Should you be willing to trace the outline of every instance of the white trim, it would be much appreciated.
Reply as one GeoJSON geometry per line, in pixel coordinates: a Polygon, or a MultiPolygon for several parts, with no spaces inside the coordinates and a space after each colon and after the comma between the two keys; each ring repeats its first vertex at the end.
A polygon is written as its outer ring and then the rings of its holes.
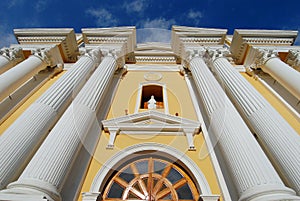
{"type": "Polygon", "coordinates": [[[174,64],[171,65],[159,64],[154,65],[156,64],[149,65],[141,64],[142,65],[136,64],[126,64],[128,72],[129,71],[148,71],[159,72],[163,71],[172,72],[179,72],[180,70],[180,65],[174,64]]]}
{"type": "Polygon", "coordinates": [[[140,108],[142,92],[143,86],[154,85],[161,86],[163,89],[162,94],[163,92],[163,99],[165,115],[169,113],[168,104],[168,100],[167,93],[166,84],[160,82],[154,81],[146,81],[148,82],[143,82],[139,84],[139,87],[137,95],[135,110],[134,113],[137,114],[140,108]]]}
{"type": "Polygon", "coordinates": [[[199,189],[200,187],[200,192],[205,195],[210,195],[212,194],[208,183],[204,175],[197,165],[184,153],[174,148],[167,145],[155,143],[144,143],[140,144],[137,144],[126,148],[120,151],[108,160],[102,167],[98,172],[94,179],[89,192],[99,192],[101,185],[107,176],[110,170],[121,164],[120,162],[131,156],[135,153],[145,151],[155,151],[167,154],[169,157],[173,157],[181,162],[186,166],[193,175],[196,180],[197,184],[196,184],[199,189]]]}

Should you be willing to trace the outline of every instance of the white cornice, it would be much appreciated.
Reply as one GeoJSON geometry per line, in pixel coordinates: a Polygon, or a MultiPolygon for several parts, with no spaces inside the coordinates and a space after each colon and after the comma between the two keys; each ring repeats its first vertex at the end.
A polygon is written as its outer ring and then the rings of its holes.
{"type": "Polygon", "coordinates": [[[222,46],[225,42],[226,35],[227,31],[226,29],[215,29],[199,28],[191,27],[173,26],[172,29],[172,48],[175,54],[178,55],[184,60],[186,59],[186,51],[189,49],[198,49],[203,47],[204,46],[222,46]]]}
{"type": "Polygon", "coordinates": [[[66,63],[72,63],[76,61],[79,53],[75,34],[73,29],[71,28],[40,28],[36,29],[35,28],[31,29],[14,29],[14,33],[17,40],[19,44],[21,44],[23,47],[37,45],[42,45],[53,44],[58,45],[60,46],[61,56],[66,63]]]}
{"type": "Polygon", "coordinates": [[[230,48],[230,50],[232,53],[237,64],[243,64],[246,52],[247,52],[249,45],[258,45],[279,46],[289,46],[293,44],[297,36],[298,32],[298,31],[273,30],[256,30],[240,29],[236,29],[233,36],[230,48]]]}
{"type": "Polygon", "coordinates": [[[135,27],[114,27],[112,28],[88,28],[82,29],[83,40],[86,45],[91,45],[89,44],[98,45],[118,45],[118,44],[122,46],[119,50],[119,51],[123,52],[120,54],[125,55],[134,51],[134,49],[136,46],[136,31],[135,27]]]}

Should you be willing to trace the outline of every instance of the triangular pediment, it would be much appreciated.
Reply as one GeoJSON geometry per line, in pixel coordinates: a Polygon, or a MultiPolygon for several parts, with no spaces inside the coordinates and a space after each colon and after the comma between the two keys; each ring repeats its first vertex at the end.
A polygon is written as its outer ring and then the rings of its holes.
{"type": "Polygon", "coordinates": [[[153,110],[149,110],[149,111],[133,114],[123,116],[108,120],[101,121],[104,127],[105,128],[113,126],[117,127],[122,125],[133,126],[133,127],[137,125],[150,124],[174,126],[191,127],[200,127],[200,123],[196,121],[164,113],[157,111],[153,110]]]}
{"type": "Polygon", "coordinates": [[[108,120],[101,121],[105,132],[109,132],[110,136],[109,142],[107,148],[113,148],[115,139],[118,134],[125,134],[129,135],[136,134],[145,134],[149,135],[153,134],[158,135],[185,135],[187,138],[189,150],[194,150],[195,148],[193,142],[193,136],[200,133],[201,129],[201,124],[200,122],[184,118],[168,114],[153,110],[148,110],[148,111],[135,114],[126,115],[108,120]]]}

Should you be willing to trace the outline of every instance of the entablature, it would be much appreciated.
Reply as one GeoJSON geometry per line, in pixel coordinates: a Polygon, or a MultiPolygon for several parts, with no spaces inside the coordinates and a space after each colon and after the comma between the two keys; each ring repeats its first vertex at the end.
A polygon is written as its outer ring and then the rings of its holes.
{"type": "Polygon", "coordinates": [[[52,44],[53,45],[57,45],[61,53],[62,58],[65,63],[73,63],[77,61],[77,56],[79,55],[79,51],[75,33],[72,28],[34,28],[30,29],[14,29],[14,33],[16,38],[18,42],[22,47],[22,48],[26,49],[26,47],[30,48],[36,45],[39,46],[43,46],[52,44]]]}
{"type": "Polygon", "coordinates": [[[236,64],[243,64],[244,61],[247,55],[246,55],[248,50],[250,46],[256,45],[267,46],[291,46],[294,42],[298,34],[298,31],[273,30],[256,30],[240,29],[236,29],[233,36],[230,47],[230,51],[231,51],[234,57],[236,64]]]}

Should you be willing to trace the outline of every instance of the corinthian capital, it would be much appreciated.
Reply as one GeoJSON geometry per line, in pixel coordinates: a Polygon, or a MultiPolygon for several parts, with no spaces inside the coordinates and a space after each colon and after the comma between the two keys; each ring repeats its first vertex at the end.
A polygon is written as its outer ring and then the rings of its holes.
{"type": "Polygon", "coordinates": [[[255,69],[258,68],[262,68],[265,64],[270,58],[273,58],[278,56],[278,53],[273,50],[267,49],[256,49],[255,52],[255,56],[253,62],[250,67],[255,69]]]}
{"type": "Polygon", "coordinates": [[[288,64],[297,70],[300,71],[300,51],[298,50],[289,50],[289,52],[286,59],[286,63],[288,64]]]}
{"type": "Polygon", "coordinates": [[[213,49],[211,48],[207,48],[207,56],[210,61],[213,61],[218,58],[227,57],[229,54],[230,56],[230,51],[228,49],[224,48],[213,49]]]}
{"type": "Polygon", "coordinates": [[[24,59],[24,55],[22,49],[23,48],[18,47],[16,48],[3,48],[0,50],[0,54],[8,59],[12,61],[18,62],[24,59]]]}
{"type": "Polygon", "coordinates": [[[32,55],[33,55],[39,58],[52,67],[57,65],[58,64],[63,64],[63,61],[58,48],[57,46],[53,46],[55,47],[45,48],[37,48],[33,50],[31,50],[32,55]]]}

